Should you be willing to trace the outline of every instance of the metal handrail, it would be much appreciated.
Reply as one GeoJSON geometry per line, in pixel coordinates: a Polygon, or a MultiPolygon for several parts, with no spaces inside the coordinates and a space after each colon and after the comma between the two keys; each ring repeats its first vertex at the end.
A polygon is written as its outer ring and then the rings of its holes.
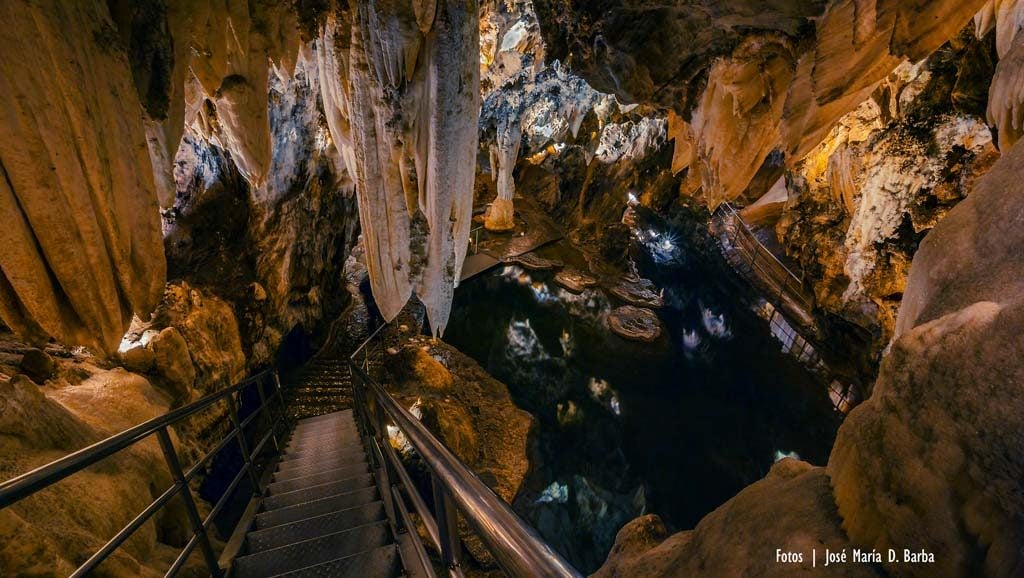
{"type": "Polygon", "coordinates": [[[175,576],[198,545],[212,576],[218,577],[223,574],[213,550],[208,532],[214,518],[224,507],[244,476],[249,476],[255,493],[261,492],[252,462],[269,440],[278,446],[277,427],[288,418],[277,370],[265,370],[238,383],[208,395],[192,403],[157,417],[0,484],[0,510],[7,507],[145,439],[155,433],[174,483],[152,502],[74,572],[71,577],[84,576],[96,568],[160,509],[177,495],[182,495],[192,529],[192,535],[168,571],[167,576],[175,576]],[[206,454],[186,470],[182,468],[169,433],[169,428],[225,399],[229,401],[232,430],[206,454]],[[244,464],[205,519],[201,518],[189,484],[217,454],[227,447],[231,441],[237,441],[244,464]],[[271,407],[274,400],[280,405],[280,412],[275,418],[271,412],[272,424],[252,450],[247,447],[245,427],[271,407]],[[239,420],[240,397],[243,391],[255,384],[261,403],[248,417],[239,420]],[[267,395],[262,386],[271,377],[274,393],[267,395]]]}
{"type": "MultiPolygon", "coordinates": [[[[354,377],[353,384],[357,413],[369,438],[368,446],[382,448],[383,463],[379,464],[386,480],[393,480],[392,472],[399,477],[394,489],[402,486],[422,520],[428,535],[441,554],[442,562],[452,576],[461,577],[461,545],[456,517],[461,513],[468,525],[481,539],[503,570],[513,577],[579,577],[583,576],[552,548],[524,521],[404,407],[389,394],[369,374],[369,347],[387,325],[382,325],[352,353],[349,359],[354,377]],[[404,436],[429,470],[433,489],[434,512],[429,511],[389,441],[387,430],[388,419],[404,436]],[[361,355],[365,365],[358,364],[361,355]]],[[[388,510],[404,513],[406,508],[397,491],[387,491],[388,510]]]]}
{"type": "Polygon", "coordinates": [[[786,290],[808,310],[813,309],[813,300],[804,292],[804,278],[795,273],[761,242],[750,228],[736,209],[729,202],[723,202],[719,208],[729,219],[722,219],[726,232],[736,249],[743,253],[746,257],[746,261],[752,272],[759,273],[778,284],[781,292],[786,290]],[[748,246],[736,241],[743,240],[748,246]],[[766,268],[764,262],[771,266],[766,268]]]}

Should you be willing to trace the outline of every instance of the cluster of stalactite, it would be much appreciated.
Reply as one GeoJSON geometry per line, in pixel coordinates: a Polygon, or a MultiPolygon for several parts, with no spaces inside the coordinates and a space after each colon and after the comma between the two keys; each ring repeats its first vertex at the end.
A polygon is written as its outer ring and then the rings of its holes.
{"type": "Polygon", "coordinates": [[[4,91],[9,97],[0,126],[4,251],[0,261],[0,317],[17,332],[38,342],[49,337],[106,351],[115,349],[134,314],[147,317],[159,301],[166,280],[159,210],[175,206],[174,160],[184,133],[227,151],[256,196],[264,195],[273,159],[267,87],[288,84],[299,66],[306,81],[317,82],[329,130],[324,145],[356,183],[372,287],[383,315],[392,319],[414,292],[426,304],[434,332],[443,332],[469,235],[479,107],[479,19],[477,2],[432,1],[331,3],[311,12],[287,3],[253,3],[240,0],[119,2],[52,0],[33,2],[19,0],[3,5],[8,49],[0,58],[4,91]]]}

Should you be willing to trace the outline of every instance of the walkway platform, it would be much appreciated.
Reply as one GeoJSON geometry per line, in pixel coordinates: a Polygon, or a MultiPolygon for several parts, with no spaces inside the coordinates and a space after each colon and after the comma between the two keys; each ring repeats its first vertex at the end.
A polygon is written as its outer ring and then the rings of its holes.
{"type": "Polygon", "coordinates": [[[502,233],[495,233],[488,231],[481,226],[474,228],[470,238],[469,253],[464,263],[460,281],[464,281],[489,270],[513,258],[533,251],[563,238],[563,234],[557,225],[542,209],[529,199],[517,197],[514,199],[516,227],[513,231],[502,233]]]}

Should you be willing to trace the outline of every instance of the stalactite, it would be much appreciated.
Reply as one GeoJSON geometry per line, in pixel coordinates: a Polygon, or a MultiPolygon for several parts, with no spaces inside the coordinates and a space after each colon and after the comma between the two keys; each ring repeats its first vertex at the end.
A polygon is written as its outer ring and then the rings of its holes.
{"type": "Polygon", "coordinates": [[[375,301],[387,320],[396,316],[414,291],[425,305],[434,333],[442,333],[450,312],[451,301],[465,255],[471,221],[479,97],[478,5],[450,1],[437,3],[350,3],[347,13],[352,22],[342,22],[333,14],[322,28],[316,45],[324,103],[331,135],[355,177],[368,268],[375,301]]]}
{"type": "Polygon", "coordinates": [[[1005,151],[1014,145],[1024,134],[1024,84],[1021,80],[1024,72],[1024,34],[1018,33],[1024,25],[1024,3],[1019,0],[990,0],[985,8],[975,17],[976,29],[979,37],[995,29],[996,37],[996,49],[999,60],[990,88],[987,114],[989,123],[997,127],[998,131],[1000,148],[1005,151]]]}
{"type": "Polygon", "coordinates": [[[712,208],[724,201],[734,199],[744,192],[763,162],[779,142],[781,121],[786,92],[793,76],[794,58],[791,47],[779,37],[752,37],[736,49],[730,58],[718,61],[710,70],[708,85],[690,123],[696,144],[696,169],[702,185],[704,199],[712,208]]]}

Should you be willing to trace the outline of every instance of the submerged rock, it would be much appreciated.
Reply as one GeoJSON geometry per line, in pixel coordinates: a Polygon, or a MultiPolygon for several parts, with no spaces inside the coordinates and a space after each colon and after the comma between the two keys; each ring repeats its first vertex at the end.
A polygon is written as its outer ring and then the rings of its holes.
{"type": "Polygon", "coordinates": [[[565,265],[561,261],[543,258],[532,252],[522,254],[503,260],[508,263],[513,263],[519,265],[525,269],[536,271],[548,271],[562,268],[565,265]]]}
{"type": "Polygon", "coordinates": [[[579,294],[589,288],[596,286],[599,281],[594,277],[576,269],[569,268],[559,271],[554,278],[554,282],[572,293],[579,294]]]}
{"type": "Polygon", "coordinates": [[[654,290],[654,286],[650,281],[642,280],[635,282],[625,280],[610,288],[609,291],[613,296],[629,304],[637,307],[652,308],[660,308],[664,304],[662,295],[654,290]]]}
{"type": "Polygon", "coordinates": [[[645,342],[655,342],[661,333],[661,324],[656,314],[650,310],[627,305],[614,310],[609,314],[608,323],[612,332],[626,339],[645,342]]]}

